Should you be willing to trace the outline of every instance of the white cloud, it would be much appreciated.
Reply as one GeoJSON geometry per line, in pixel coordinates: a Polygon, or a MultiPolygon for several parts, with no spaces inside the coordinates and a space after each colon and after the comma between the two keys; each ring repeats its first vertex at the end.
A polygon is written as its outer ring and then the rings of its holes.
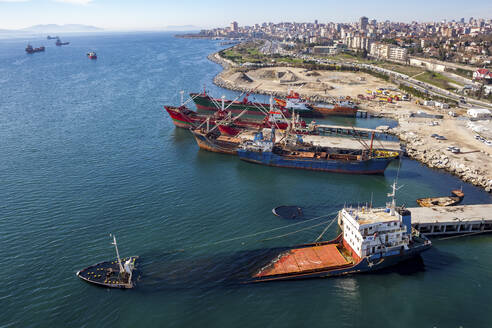
{"type": "MultiPolygon", "coordinates": [[[[86,5],[93,1],[94,0],[53,0],[56,2],[72,4],[82,5],[86,5]]],[[[1,1],[3,0],[0,0],[1,1]]]]}
{"type": "Polygon", "coordinates": [[[31,0],[0,0],[0,4],[2,2],[8,2],[12,3],[17,2],[27,2],[31,0]]]}

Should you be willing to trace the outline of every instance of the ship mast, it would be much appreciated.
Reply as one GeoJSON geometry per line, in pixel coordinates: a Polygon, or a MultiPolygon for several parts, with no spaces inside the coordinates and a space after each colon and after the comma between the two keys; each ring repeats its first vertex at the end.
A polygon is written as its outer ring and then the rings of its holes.
{"type": "Polygon", "coordinates": [[[112,235],[113,239],[113,241],[112,245],[116,246],[115,247],[116,252],[119,266],[120,270],[120,274],[121,273],[125,271],[122,265],[118,249],[116,240],[115,235],[112,235]]]}

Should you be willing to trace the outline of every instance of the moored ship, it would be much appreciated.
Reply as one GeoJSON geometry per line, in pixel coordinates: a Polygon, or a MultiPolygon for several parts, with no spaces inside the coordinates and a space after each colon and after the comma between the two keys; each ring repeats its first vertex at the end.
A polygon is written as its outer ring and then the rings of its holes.
{"type": "Polygon", "coordinates": [[[399,153],[390,151],[367,149],[340,149],[325,147],[314,147],[308,148],[296,146],[292,147],[275,143],[274,138],[271,140],[265,140],[261,134],[253,141],[247,141],[238,146],[237,153],[240,159],[248,162],[270,166],[339,173],[360,174],[383,174],[390,162],[394,159],[398,158],[399,153]]]}
{"type": "Polygon", "coordinates": [[[357,115],[358,107],[355,103],[349,100],[339,100],[332,103],[324,104],[312,104],[313,109],[322,116],[339,116],[354,117],[357,115]]]}
{"type": "Polygon", "coordinates": [[[315,111],[313,107],[306,101],[302,99],[298,93],[291,90],[288,94],[285,100],[277,98],[274,99],[277,105],[288,110],[290,112],[294,112],[298,113],[302,117],[320,117],[321,115],[315,111]]]}
{"type": "MultiPolygon", "coordinates": [[[[198,110],[209,111],[216,111],[221,109],[221,102],[223,102],[228,111],[237,114],[241,113],[246,110],[245,115],[259,116],[263,116],[269,111],[270,105],[265,103],[252,102],[248,100],[248,95],[245,95],[242,101],[230,100],[217,99],[209,96],[204,89],[204,92],[199,94],[197,93],[191,93],[190,96],[193,100],[198,110]]],[[[287,110],[283,114],[287,117],[291,117],[287,110]]],[[[282,110],[282,108],[277,108],[278,110],[282,110]]]]}
{"type": "Polygon", "coordinates": [[[395,200],[396,184],[393,184],[392,202],[385,208],[357,208],[345,207],[339,211],[337,219],[342,231],[338,237],[331,241],[308,244],[293,247],[274,255],[273,259],[252,274],[249,282],[261,282],[285,280],[328,277],[380,270],[418,256],[422,252],[431,248],[432,243],[411,226],[412,219],[410,211],[402,207],[396,207],[395,200]]]}

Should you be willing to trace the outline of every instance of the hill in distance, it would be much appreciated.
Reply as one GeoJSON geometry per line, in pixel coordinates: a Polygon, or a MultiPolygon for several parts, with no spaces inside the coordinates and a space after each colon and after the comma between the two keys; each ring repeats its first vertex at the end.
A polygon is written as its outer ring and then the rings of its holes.
{"type": "Polygon", "coordinates": [[[84,32],[96,32],[103,31],[103,29],[93,26],[77,24],[67,24],[63,25],[51,24],[45,24],[43,25],[36,25],[21,29],[21,31],[41,33],[61,33],[84,32]]]}

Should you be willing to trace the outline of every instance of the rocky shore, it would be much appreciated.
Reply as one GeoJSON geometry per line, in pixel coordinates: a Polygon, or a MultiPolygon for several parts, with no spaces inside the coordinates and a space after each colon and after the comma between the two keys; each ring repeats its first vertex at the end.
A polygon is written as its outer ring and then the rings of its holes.
{"type": "MultiPolygon", "coordinates": [[[[367,108],[369,112],[378,115],[384,114],[385,117],[389,117],[398,121],[399,125],[390,131],[406,144],[406,151],[409,157],[418,161],[432,168],[444,170],[455,175],[466,182],[483,188],[488,192],[492,192],[492,163],[490,151],[478,150],[469,151],[469,155],[462,154],[455,155],[445,151],[446,146],[453,144],[458,144],[466,138],[461,135],[461,140],[456,133],[449,133],[448,136],[456,138],[446,143],[437,144],[437,140],[428,137],[434,132],[449,132],[440,127],[434,130],[430,130],[427,125],[409,120],[409,113],[420,109],[413,104],[406,102],[407,108],[395,108],[391,110],[382,106],[376,106],[376,108],[367,108]],[[378,107],[385,108],[383,112],[378,107]]],[[[250,92],[253,88],[235,83],[228,78],[235,72],[242,72],[247,80],[247,70],[239,69],[238,65],[221,57],[217,52],[208,56],[210,60],[222,66],[224,70],[216,76],[213,81],[217,86],[231,90],[246,92],[250,92]]],[[[272,90],[263,86],[259,86],[253,89],[255,93],[279,96],[285,96],[285,91],[272,90]]],[[[314,101],[326,102],[334,97],[316,94],[309,94],[310,99],[314,101]]],[[[469,145],[475,142],[466,140],[469,145]]],[[[364,93],[364,89],[359,93],[364,93]]]]}
{"type": "MultiPolygon", "coordinates": [[[[406,131],[399,126],[392,131],[398,136],[401,141],[405,142],[407,154],[410,158],[414,159],[426,165],[431,168],[442,169],[457,176],[465,182],[484,188],[488,192],[492,192],[492,178],[489,172],[475,162],[465,156],[451,156],[445,152],[442,148],[430,147],[424,138],[413,132],[406,131]]],[[[488,153],[482,152],[481,155],[490,158],[488,153]]]]}

